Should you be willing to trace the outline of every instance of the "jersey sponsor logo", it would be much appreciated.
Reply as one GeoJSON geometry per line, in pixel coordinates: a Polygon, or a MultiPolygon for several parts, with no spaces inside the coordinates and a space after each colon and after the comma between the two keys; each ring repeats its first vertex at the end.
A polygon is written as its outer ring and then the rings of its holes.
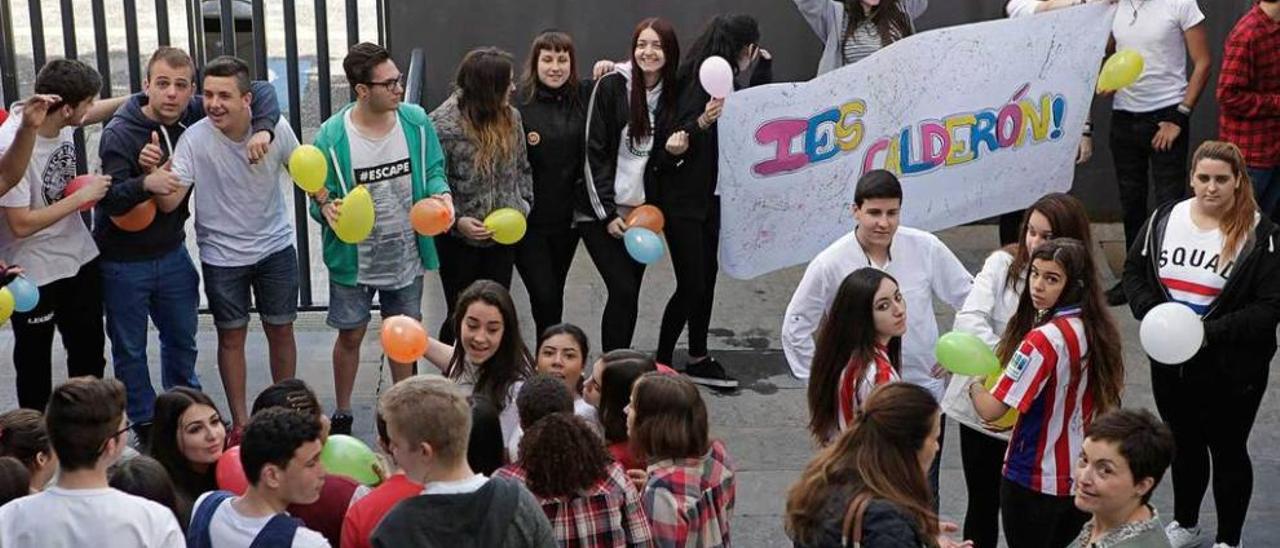
{"type": "Polygon", "coordinates": [[[1030,354],[1032,350],[1030,344],[1024,343],[1017,353],[1012,357],[1011,362],[1006,370],[1005,375],[1014,381],[1019,380],[1022,374],[1031,360],[1030,354]]]}
{"type": "Polygon", "coordinates": [[[355,176],[358,184],[365,184],[376,183],[398,178],[412,173],[411,163],[409,157],[402,160],[376,166],[354,169],[355,176]]]}
{"type": "Polygon", "coordinates": [[[527,142],[529,146],[535,146],[539,145],[541,141],[541,137],[539,133],[535,131],[532,131],[527,133],[527,142]]]}

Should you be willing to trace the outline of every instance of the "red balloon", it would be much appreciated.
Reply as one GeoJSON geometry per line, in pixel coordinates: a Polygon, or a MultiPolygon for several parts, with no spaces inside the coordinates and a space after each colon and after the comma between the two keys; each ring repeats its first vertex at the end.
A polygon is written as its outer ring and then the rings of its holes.
{"type": "Polygon", "coordinates": [[[652,231],[656,234],[660,234],[663,230],[665,223],[665,219],[663,214],[660,209],[652,205],[646,204],[637,207],[630,212],[625,221],[628,227],[641,227],[646,228],[652,231]]]}
{"type": "Polygon", "coordinates": [[[220,489],[230,491],[239,496],[245,493],[249,484],[240,459],[240,446],[227,449],[217,461],[215,473],[216,483],[220,489]]]}
{"type": "MultiPolygon", "coordinates": [[[[63,194],[63,198],[69,197],[86,185],[92,182],[95,176],[90,174],[85,174],[74,178],[65,186],[63,194]]],[[[79,208],[80,211],[89,211],[96,205],[96,201],[87,203],[79,208]]]]}

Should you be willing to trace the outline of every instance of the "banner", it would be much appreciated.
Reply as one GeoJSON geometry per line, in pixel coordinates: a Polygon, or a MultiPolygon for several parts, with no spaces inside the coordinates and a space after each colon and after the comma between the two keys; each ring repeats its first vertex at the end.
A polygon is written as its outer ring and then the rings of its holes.
{"type": "Polygon", "coordinates": [[[853,187],[861,174],[874,168],[897,172],[904,187],[902,224],[926,230],[939,230],[1025,207],[1047,192],[1070,190],[1077,150],[1110,31],[1115,8],[1107,4],[1092,4],[1038,15],[945,28],[908,37],[862,61],[804,82],[768,85],[739,91],[728,97],[719,125],[719,192],[722,201],[721,266],[728,275],[745,279],[810,260],[829,244],[852,229],[853,187]]]}

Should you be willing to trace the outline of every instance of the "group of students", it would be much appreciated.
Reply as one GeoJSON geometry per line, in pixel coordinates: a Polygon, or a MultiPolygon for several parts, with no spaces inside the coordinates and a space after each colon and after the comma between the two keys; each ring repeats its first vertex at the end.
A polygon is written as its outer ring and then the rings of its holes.
{"type": "MultiPolygon", "coordinates": [[[[705,406],[693,385],[669,374],[676,340],[689,328],[689,379],[727,389],[737,383],[707,351],[719,228],[716,121],[723,105],[699,86],[696,69],[711,55],[731,60],[738,88],[770,81],[771,58],[750,15],[714,17],[683,59],[672,25],[654,17],[635,26],[627,61],[598,63],[594,80],[579,78],[572,38],[554,30],[536,36],[518,86],[511,56],[494,48],[473,49],[458,66],[454,93],[432,112],[402,102],[405,77],[380,45],[352,45],[342,64],[357,99],[325,122],[313,141],[331,165],[323,189],[311,195],[310,216],[320,224],[329,285],[336,409],[329,417],[294,375],[298,265],[280,180],[297,142],[266,83],[251,82],[244,62],[224,56],[205,65],[197,97],[195,63],[180,49],[162,47],[150,58],[142,94],[95,102],[102,78],[74,59],[51,61],[37,74],[35,92],[0,128],[0,256],[41,288],[40,305],[13,318],[19,403],[48,415],[14,411],[3,420],[46,428],[18,454],[30,488],[43,488],[62,469],[45,502],[80,488],[100,489],[131,427],[160,467],[139,456],[112,469],[124,486],[162,475],[173,484],[171,512],[193,543],[289,534],[300,544],[381,541],[386,545],[479,532],[572,543],[586,535],[605,545],[684,539],[699,545],[727,545],[735,482],[728,451],[708,436],[705,406]],[[390,363],[395,385],[379,404],[379,438],[404,472],[346,527],[367,489],[316,471],[315,454],[326,435],[352,431],[351,395],[374,296],[384,314],[420,318],[424,270],[439,269],[450,313],[424,356],[446,379],[413,376],[415,363],[390,363]],[[628,257],[621,239],[629,211],[647,203],[662,209],[678,286],[664,312],[656,359],[630,349],[644,266],[628,257]],[[561,323],[567,271],[581,240],[610,292],[601,321],[603,355],[585,375],[589,347],[581,329],[561,323]],[[203,279],[218,335],[218,363],[231,415],[228,429],[194,374],[198,275],[183,245],[185,223],[193,208],[203,279]],[[267,333],[271,372],[282,403],[246,405],[244,345],[251,301],[267,333]],[[76,170],[72,127],[109,118],[100,149],[105,173],[64,198],[76,170]],[[370,190],[377,220],[367,240],[349,245],[334,230],[344,199],[359,185],[370,190]],[[103,314],[118,383],[77,379],[52,391],[50,349],[55,328],[63,335],[71,377],[103,375],[103,314]],[[251,489],[242,499],[217,494],[210,469],[225,448],[238,443],[251,489]],[[530,229],[519,246],[496,245],[481,219],[503,206],[526,213],[530,229]],[[433,239],[413,232],[408,207],[424,199],[438,200],[453,213],[453,228],[433,239]],[[513,269],[522,275],[540,336],[532,356],[520,336],[509,288],[513,269]],[[448,519],[422,519],[444,507],[400,505],[385,529],[370,525],[425,485],[427,495],[449,496],[448,519]],[[148,318],[160,331],[163,393],[156,398],[146,363],[148,318]],[[499,502],[519,517],[446,530],[468,511],[499,502]],[[154,220],[141,231],[125,230],[112,218],[154,206],[154,220]],[[274,517],[286,509],[319,534],[274,517]],[[475,473],[517,479],[529,493],[475,473]],[[75,212],[94,207],[93,232],[75,212]],[[102,408],[83,418],[85,397],[102,408]]],[[[938,463],[946,415],[958,421],[969,505],[962,535],[976,546],[995,546],[1000,518],[1011,546],[1090,545],[1160,528],[1149,498],[1173,450],[1174,519],[1164,531],[1174,547],[1197,543],[1200,500],[1213,477],[1221,545],[1238,546],[1253,480],[1246,444],[1265,387],[1280,311],[1271,205],[1275,191],[1276,47],[1280,2],[1261,0],[1232,32],[1218,92],[1225,141],[1201,144],[1186,174],[1188,118],[1209,77],[1202,15],[1192,0],[1124,0],[1113,31],[1117,47],[1140,49],[1149,62],[1142,79],[1117,94],[1111,141],[1120,178],[1129,255],[1120,289],[1101,290],[1084,207],[1066,194],[1046,195],[1021,214],[1009,246],[993,253],[975,279],[934,235],[898,225],[903,190],[892,172],[870,171],[857,182],[853,212],[858,227],[813,260],[786,310],[781,341],[794,375],[809,379],[810,431],[824,447],[790,495],[786,527],[798,545],[820,545],[847,533],[947,545],[937,518],[938,463]],[[1156,404],[1177,445],[1151,417],[1119,409],[1125,368],[1107,302],[1128,300],[1136,319],[1166,300],[1185,303],[1205,319],[1206,346],[1187,364],[1150,366],[1156,404]],[[977,334],[1007,366],[997,379],[951,378],[934,362],[934,297],[957,310],[955,329],[977,334]],[[1165,190],[1155,213],[1145,204],[1148,183],[1165,190]],[[1110,477],[1128,466],[1128,490],[1113,491],[1110,477]],[[1011,432],[994,424],[1011,409],[1019,413],[1011,432]]],[[[846,66],[911,33],[927,0],[795,0],[824,45],[819,72],[846,66]]],[[[1007,12],[1015,16],[1077,5],[1079,0],[1010,1],[1007,12]]],[[[151,507],[135,526],[162,537],[172,534],[151,507]]],[[[2,448],[23,428],[0,424],[2,448]]],[[[3,507],[20,523],[22,504],[3,507]]],[[[1092,149],[1087,128],[1079,159],[1092,149]]]]}
{"type": "MultiPolygon", "coordinates": [[[[605,353],[583,377],[589,346],[581,329],[565,323],[544,331],[536,357],[536,374],[520,340],[503,337],[520,329],[499,316],[497,352],[487,357],[467,354],[487,371],[502,368],[504,359],[524,360],[512,397],[495,402],[485,399],[486,374],[474,385],[437,375],[415,375],[397,383],[381,396],[377,408],[377,441],[386,459],[374,469],[381,481],[372,489],[344,476],[326,473],[319,456],[332,429],[313,391],[300,379],[285,379],[256,396],[242,439],[234,442],[213,401],[197,390],[178,386],[157,397],[155,421],[140,455],[128,445],[124,387],[118,380],[78,376],[55,388],[45,413],[25,408],[0,414],[0,545],[211,546],[728,546],[736,489],[734,466],[724,443],[711,437],[707,410],[697,386],[642,353],[624,349],[605,353]],[[225,454],[234,446],[249,487],[240,496],[218,488],[225,454]],[[504,448],[505,415],[514,410],[514,445],[504,448]]],[[[499,284],[482,280],[463,295],[486,289],[511,301],[499,284]]],[[[481,315],[491,305],[479,299],[463,307],[465,317],[481,315]]],[[[466,338],[471,327],[460,321],[453,326],[466,338]]]]}

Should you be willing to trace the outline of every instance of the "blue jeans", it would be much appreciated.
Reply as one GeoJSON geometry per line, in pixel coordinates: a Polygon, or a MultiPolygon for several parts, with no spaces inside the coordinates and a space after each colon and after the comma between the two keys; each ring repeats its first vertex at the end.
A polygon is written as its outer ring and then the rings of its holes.
{"type": "Polygon", "coordinates": [[[248,325],[252,291],[252,303],[256,308],[262,322],[267,325],[290,325],[296,320],[299,289],[298,267],[295,248],[291,245],[261,259],[257,263],[245,266],[225,267],[202,263],[206,295],[215,326],[219,330],[241,329],[248,325]]]}
{"type": "Polygon", "coordinates": [[[1256,200],[1259,208],[1263,214],[1269,217],[1273,217],[1276,209],[1280,202],[1280,166],[1266,168],[1250,167],[1246,169],[1252,181],[1256,200]]]}
{"type": "Polygon", "coordinates": [[[180,246],[167,254],[151,260],[128,262],[101,261],[102,282],[107,331],[111,344],[115,377],[123,382],[127,391],[127,408],[129,420],[136,423],[151,420],[156,395],[150,379],[147,354],[148,334],[148,315],[157,328],[161,345],[161,377],[164,390],[180,385],[200,389],[200,384],[195,372],[197,353],[196,340],[199,278],[185,247],[180,246]]]}
{"type": "Polygon", "coordinates": [[[408,286],[392,290],[359,285],[353,287],[343,285],[330,281],[329,306],[326,323],[330,326],[340,330],[352,330],[365,327],[371,319],[370,309],[373,297],[377,293],[380,304],[381,317],[385,318],[398,315],[405,315],[417,320],[421,320],[421,304],[423,289],[423,278],[419,275],[408,286]]]}

